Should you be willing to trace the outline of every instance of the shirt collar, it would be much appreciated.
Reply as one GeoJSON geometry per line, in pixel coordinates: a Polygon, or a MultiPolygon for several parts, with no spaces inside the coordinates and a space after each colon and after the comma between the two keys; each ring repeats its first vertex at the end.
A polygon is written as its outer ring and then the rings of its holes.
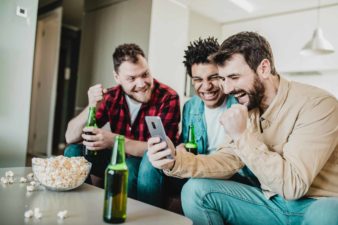
{"type": "Polygon", "coordinates": [[[290,83],[289,81],[280,76],[279,77],[280,81],[277,93],[275,97],[265,112],[261,115],[260,119],[261,121],[265,121],[269,123],[273,122],[277,117],[283,106],[286,100],[288,94],[290,83]]]}

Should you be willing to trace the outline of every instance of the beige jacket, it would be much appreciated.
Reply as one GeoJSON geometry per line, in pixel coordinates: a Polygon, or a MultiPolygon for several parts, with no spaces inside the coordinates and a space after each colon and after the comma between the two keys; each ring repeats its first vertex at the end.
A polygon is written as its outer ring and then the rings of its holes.
{"type": "Polygon", "coordinates": [[[184,151],[177,151],[175,166],[171,171],[164,171],[168,175],[178,177],[192,177],[228,179],[245,165],[254,173],[261,183],[261,187],[267,197],[278,194],[287,199],[297,199],[303,196],[315,197],[326,196],[338,196],[338,100],[326,92],[315,87],[295,82],[289,82],[281,77],[277,95],[267,110],[260,116],[258,111],[250,111],[248,127],[241,139],[236,143],[226,137],[226,144],[212,155],[200,155],[196,156],[184,151]]]}

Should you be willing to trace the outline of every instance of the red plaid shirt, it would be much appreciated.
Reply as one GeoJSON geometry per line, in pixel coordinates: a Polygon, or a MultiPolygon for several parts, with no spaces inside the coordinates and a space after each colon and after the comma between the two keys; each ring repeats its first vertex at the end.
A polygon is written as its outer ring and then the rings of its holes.
{"type": "Polygon", "coordinates": [[[123,135],[130,139],[141,141],[147,141],[150,137],[150,135],[145,120],[145,116],[159,116],[161,119],[167,135],[175,144],[178,144],[178,127],[180,120],[180,106],[178,94],[171,88],[159,82],[154,79],[154,86],[150,102],[142,104],[133,124],[132,125],[129,111],[124,92],[121,86],[119,85],[108,90],[109,91],[105,94],[96,114],[97,124],[100,127],[104,126],[108,121],[110,124],[111,132],[123,135]]]}

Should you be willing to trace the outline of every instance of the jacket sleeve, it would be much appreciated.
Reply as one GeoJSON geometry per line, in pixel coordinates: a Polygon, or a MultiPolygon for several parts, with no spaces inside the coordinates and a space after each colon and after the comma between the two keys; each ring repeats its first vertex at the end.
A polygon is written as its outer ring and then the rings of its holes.
{"type": "Polygon", "coordinates": [[[163,170],[167,175],[176,177],[181,178],[187,178],[191,177],[200,178],[210,178],[227,179],[234,175],[237,171],[243,167],[244,165],[238,156],[231,151],[235,147],[230,144],[226,144],[212,154],[206,155],[198,154],[200,155],[195,155],[184,150],[180,150],[176,152],[176,159],[174,167],[170,170],[163,170]]]}

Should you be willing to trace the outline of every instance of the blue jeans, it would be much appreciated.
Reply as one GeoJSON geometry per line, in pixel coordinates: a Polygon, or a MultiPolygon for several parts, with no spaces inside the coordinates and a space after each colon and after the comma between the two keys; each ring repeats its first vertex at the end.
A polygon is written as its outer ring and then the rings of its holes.
{"type": "Polygon", "coordinates": [[[309,198],[303,198],[298,200],[288,201],[277,195],[269,199],[264,196],[260,188],[233,180],[195,179],[190,179],[184,186],[181,195],[183,210],[185,215],[191,219],[195,225],[216,225],[227,224],[254,225],[301,224],[305,225],[320,224],[337,224],[338,218],[337,214],[338,210],[338,204],[337,199],[330,199],[317,200],[309,198]],[[322,223],[327,220],[329,223],[322,223]]]}
{"type": "Polygon", "coordinates": [[[336,197],[330,197],[326,198],[320,199],[313,203],[306,211],[302,225],[314,225],[318,224],[325,225],[338,225],[338,198],[336,197]]]}
{"type": "MultiPolygon", "coordinates": [[[[128,169],[129,174],[128,179],[128,196],[135,199],[160,207],[163,207],[164,187],[164,175],[162,171],[155,168],[150,163],[146,154],[142,157],[136,157],[130,156],[126,158],[126,162],[128,169]]],[[[102,157],[98,159],[94,159],[86,158],[87,160],[92,162],[92,170],[95,170],[94,175],[98,176],[103,178],[104,174],[104,170],[107,166],[110,160],[111,159],[101,159],[102,157]]],[[[79,144],[70,144],[65,150],[64,155],[68,157],[83,156],[84,146],[79,144]]],[[[104,157],[110,157],[105,155],[104,157]]]]}
{"type": "Polygon", "coordinates": [[[146,154],[142,157],[135,157],[131,156],[127,158],[126,162],[128,167],[129,172],[128,185],[128,196],[146,203],[159,207],[163,207],[164,197],[164,175],[162,171],[155,168],[150,163],[146,154]]]}

